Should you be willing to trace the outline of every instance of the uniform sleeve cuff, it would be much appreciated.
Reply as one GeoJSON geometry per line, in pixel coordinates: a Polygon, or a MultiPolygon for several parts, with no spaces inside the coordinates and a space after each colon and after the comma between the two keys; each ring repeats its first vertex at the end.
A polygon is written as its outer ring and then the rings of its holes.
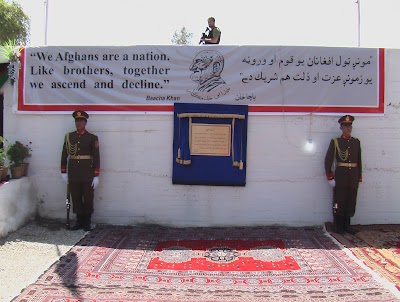
{"type": "Polygon", "coordinates": [[[61,168],[61,173],[67,173],[67,171],[66,166],[62,165],[61,168]]]}
{"type": "Polygon", "coordinates": [[[95,168],[94,172],[94,176],[99,176],[100,172],[100,168],[98,167],[99,168],[95,168]]]}
{"type": "Polygon", "coordinates": [[[326,173],[327,179],[330,180],[334,179],[334,176],[332,171],[330,171],[326,173]]]}

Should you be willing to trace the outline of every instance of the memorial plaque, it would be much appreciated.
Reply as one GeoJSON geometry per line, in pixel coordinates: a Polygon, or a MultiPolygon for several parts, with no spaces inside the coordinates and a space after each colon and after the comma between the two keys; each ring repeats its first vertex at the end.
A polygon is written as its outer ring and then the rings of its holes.
{"type": "Polygon", "coordinates": [[[248,106],[243,105],[174,103],[174,132],[173,155],[173,169],[172,184],[197,185],[246,186],[246,170],[248,106]]]}
{"type": "Polygon", "coordinates": [[[190,150],[192,155],[219,156],[230,156],[231,144],[231,124],[198,124],[192,123],[190,131],[190,150]]]}

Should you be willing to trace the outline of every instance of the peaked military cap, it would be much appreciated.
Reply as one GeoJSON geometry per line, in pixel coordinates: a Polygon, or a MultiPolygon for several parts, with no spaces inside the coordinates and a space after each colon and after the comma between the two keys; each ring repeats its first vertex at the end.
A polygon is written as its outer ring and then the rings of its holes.
{"type": "Polygon", "coordinates": [[[353,116],[349,115],[344,115],[346,116],[342,116],[338,121],[339,124],[340,122],[340,125],[345,124],[352,124],[355,118],[353,116]]]}
{"type": "Polygon", "coordinates": [[[83,119],[87,120],[89,117],[89,116],[85,111],[77,110],[72,113],[72,115],[74,118],[75,119],[83,119]]]}

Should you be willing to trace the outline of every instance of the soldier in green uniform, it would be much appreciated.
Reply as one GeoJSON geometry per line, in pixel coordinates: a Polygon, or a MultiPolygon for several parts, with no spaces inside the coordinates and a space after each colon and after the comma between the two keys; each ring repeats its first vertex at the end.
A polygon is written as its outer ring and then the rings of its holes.
{"type": "Polygon", "coordinates": [[[208,35],[203,34],[203,37],[201,37],[200,42],[206,44],[218,44],[220,43],[221,35],[221,30],[216,26],[215,25],[215,18],[213,17],[209,17],[207,21],[208,22],[208,26],[210,29],[208,35]]]}
{"type": "Polygon", "coordinates": [[[354,216],[356,207],[356,202],[359,183],[362,182],[362,170],[361,149],[360,140],[351,136],[352,128],[354,117],[350,115],[342,116],[338,121],[342,132],[341,137],[333,139],[331,141],[325,157],[325,169],[327,178],[334,191],[333,210],[335,231],[338,233],[355,233],[351,226],[350,218],[354,216]],[[333,173],[332,170],[333,164],[335,168],[333,173]]]}
{"type": "Polygon", "coordinates": [[[87,120],[90,116],[84,111],[74,111],[72,115],[75,120],[76,131],[66,134],[65,136],[61,159],[61,175],[64,181],[68,183],[70,189],[73,208],[73,212],[77,215],[77,222],[70,230],[84,229],[86,231],[91,230],[91,216],[94,210],[93,204],[94,194],[94,190],[99,184],[100,163],[99,144],[98,137],[88,132],[86,129],[87,120]]]}

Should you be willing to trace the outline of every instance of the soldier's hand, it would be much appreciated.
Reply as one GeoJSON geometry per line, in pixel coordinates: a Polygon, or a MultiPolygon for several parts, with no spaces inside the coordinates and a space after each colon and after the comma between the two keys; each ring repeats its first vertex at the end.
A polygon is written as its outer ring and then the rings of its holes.
{"type": "Polygon", "coordinates": [[[66,173],[61,173],[61,176],[64,182],[68,184],[68,174],[66,173]]]}
{"type": "Polygon", "coordinates": [[[91,185],[93,188],[93,189],[97,189],[96,188],[99,184],[99,178],[98,177],[94,177],[91,185]]]}
{"type": "Polygon", "coordinates": [[[331,179],[333,180],[328,180],[328,183],[332,186],[330,187],[335,187],[336,185],[335,179],[331,179]]]}

